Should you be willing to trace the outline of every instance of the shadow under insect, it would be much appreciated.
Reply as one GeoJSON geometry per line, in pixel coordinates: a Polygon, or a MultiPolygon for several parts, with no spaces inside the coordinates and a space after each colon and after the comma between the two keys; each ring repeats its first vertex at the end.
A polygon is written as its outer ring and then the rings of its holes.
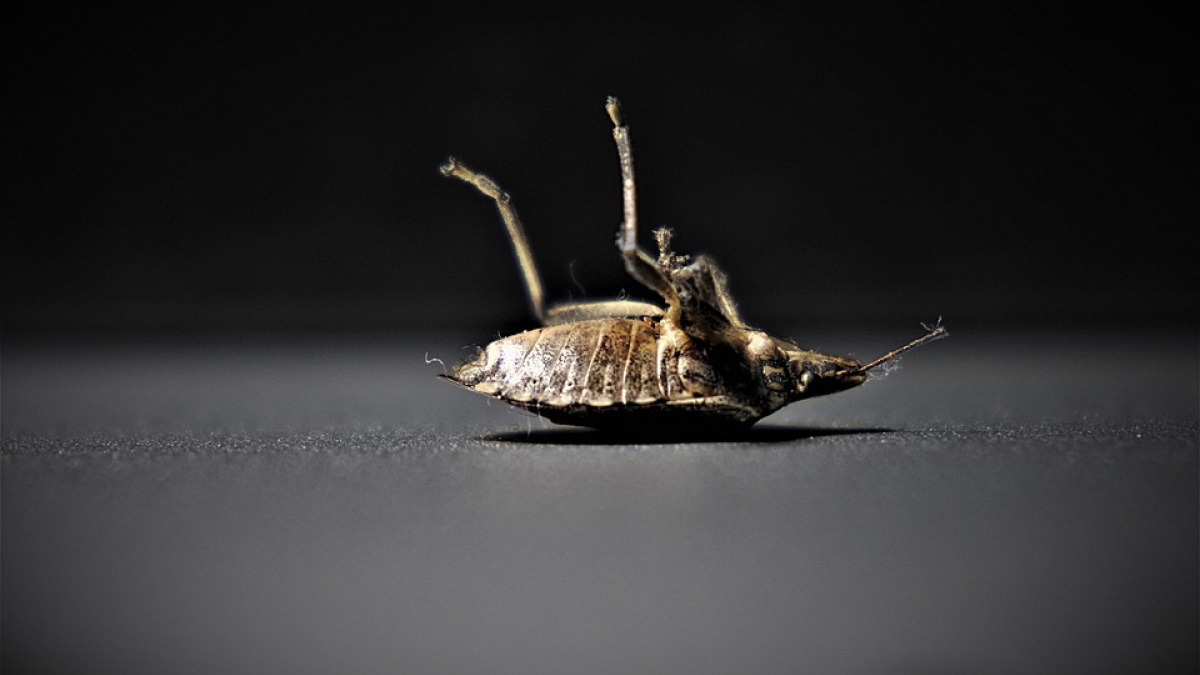
{"type": "Polygon", "coordinates": [[[656,428],[591,429],[587,428],[547,428],[493,433],[480,436],[479,440],[517,444],[576,446],[591,445],[639,445],[725,443],[752,446],[766,444],[783,443],[828,437],[859,435],[874,435],[894,433],[893,429],[874,427],[829,429],[825,428],[770,426],[753,426],[753,427],[680,430],[673,431],[656,428]]]}

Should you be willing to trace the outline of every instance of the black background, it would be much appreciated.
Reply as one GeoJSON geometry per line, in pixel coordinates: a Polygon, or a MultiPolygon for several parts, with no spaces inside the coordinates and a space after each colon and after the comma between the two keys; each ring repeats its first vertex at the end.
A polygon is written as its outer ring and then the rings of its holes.
{"type": "Polygon", "coordinates": [[[6,152],[12,191],[2,239],[5,332],[61,330],[344,330],[516,325],[528,318],[519,280],[492,205],[436,170],[450,154],[495,178],[517,201],[553,300],[633,291],[611,246],[621,209],[618,168],[603,104],[608,94],[621,97],[632,128],[643,225],[676,227],[678,250],[712,252],[726,267],[747,320],[761,325],[822,320],[913,323],[945,315],[949,323],[1194,323],[1194,204],[1193,81],[1184,78],[1184,16],[1140,9],[1048,13],[1034,9],[938,7],[745,9],[658,15],[619,6],[535,14],[455,5],[436,11],[362,6],[261,8],[207,3],[190,7],[21,10],[10,21],[6,152]]]}

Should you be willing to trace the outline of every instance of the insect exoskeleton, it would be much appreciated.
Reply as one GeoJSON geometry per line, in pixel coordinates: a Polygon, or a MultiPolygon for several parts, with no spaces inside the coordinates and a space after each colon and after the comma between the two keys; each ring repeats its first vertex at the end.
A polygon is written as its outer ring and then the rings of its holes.
{"type": "Polygon", "coordinates": [[[616,242],[629,275],[662,298],[664,306],[625,300],[576,303],[545,308],[541,283],[525,234],[510,197],[491,180],[451,158],[441,172],[467,182],[495,201],[512,243],[534,313],[544,326],[494,341],[444,377],[471,390],[536,413],[554,422],[610,429],[641,428],[664,429],[663,423],[682,422],[689,429],[748,425],[796,400],[839,392],[866,382],[869,370],[918,345],[947,335],[940,325],[928,327],[926,335],[865,365],[854,360],[805,350],[790,342],[744,324],[729,294],[725,276],[708,256],[679,256],[670,249],[670,231],[656,230],[657,257],[638,247],[632,155],[628,132],[616,99],[609,98],[608,107],[622,173],[624,217],[616,242]]]}
{"type": "Polygon", "coordinates": [[[536,413],[554,422],[601,427],[685,418],[707,426],[749,424],[795,400],[853,387],[865,380],[857,362],[804,351],[791,344],[758,331],[744,330],[737,340],[699,345],[664,316],[601,318],[539,328],[494,341],[456,369],[450,379],[470,389],[536,413]]]}

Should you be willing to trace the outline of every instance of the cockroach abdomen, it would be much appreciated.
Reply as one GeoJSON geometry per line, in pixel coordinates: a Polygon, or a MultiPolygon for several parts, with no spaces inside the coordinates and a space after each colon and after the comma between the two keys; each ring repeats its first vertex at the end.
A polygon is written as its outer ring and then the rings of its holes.
{"type": "Polygon", "coordinates": [[[639,319],[611,318],[583,321],[540,328],[497,340],[490,344],[472,359],[457,367],[450,379],[477,392],[527,407],[548,407],[563,408],[579,405],[598,407],[618,405],[644,405],[665,399],[665,388],[658,369],[658,337],[655,323],[639,319]]]}

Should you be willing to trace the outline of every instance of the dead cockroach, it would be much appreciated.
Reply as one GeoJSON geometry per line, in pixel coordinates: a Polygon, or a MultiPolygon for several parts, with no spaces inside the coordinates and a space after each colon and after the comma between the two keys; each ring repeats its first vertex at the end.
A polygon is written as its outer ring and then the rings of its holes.
{"type": "Polygon", "coordinates": [[[638,247],[634,173],[629,133],[616,98],[607,99],[622,174],[624,217],[616,242],[628,274],[661,297],[667,306],[624,300],[576,303],[545,308],[541,282],[521,223],[509,196],[497,184],[451,157],[440,171],[464,181],[495,201],[512,242],[534,313],[543,326],[492,342],[445,377],[456,384],[535,413],[557,423],[613,430],[636,428],[700,428],[748,426],[794,401],[842,391],[863,384],[870,370],[912,348],[947,335],[941,325],[926,326],[927,334],[865,365],[851,359],[819,354],[744,324],[728,292],[726,277],[709,257],[683,257],[671,251],[669,230],[656,230],[657,258],[638,247]]]}

